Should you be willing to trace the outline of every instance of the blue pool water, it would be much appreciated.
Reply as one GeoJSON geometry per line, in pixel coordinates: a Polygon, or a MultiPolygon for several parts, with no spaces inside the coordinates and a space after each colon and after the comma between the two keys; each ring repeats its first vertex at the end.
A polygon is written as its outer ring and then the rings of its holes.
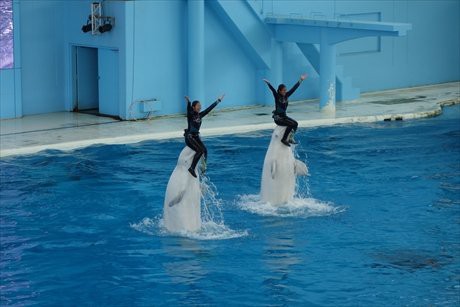
{"type": "Polygon", "coordinates": [[[311,177],[299,181],[299,195],[295,203],[276,209],[260,203],[257,198],[264,155],[270,139],[270,131],[244,135],[204,138],[210,152],[208,177],[218,195],[208,194],[207,203],[213,215],[208,228],[200,234],[181,237],[168,235],[160,228],[163,198],[167,183],[183,145],[181,140],[155,141],[123,146],[95,146],[67,153],[51,151],[32,156],[1,159],[1,193],[0,228],[1,232],[0,287],[0,305],[109,305],[113,306],[154,305],[249,305],[355,306],[424,305],[459,306],[460,289],[460,106],[446,108],[440,117],[404,122],[389,122],[300,129],[297,136],[301,143],[297,150],[297,155],[308,163],[311,177]]]}

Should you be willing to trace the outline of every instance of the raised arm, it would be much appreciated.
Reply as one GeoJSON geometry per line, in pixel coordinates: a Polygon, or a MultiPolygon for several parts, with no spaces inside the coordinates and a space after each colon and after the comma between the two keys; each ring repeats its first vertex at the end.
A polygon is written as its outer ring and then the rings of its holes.
{"type": "Polygon", "coordinates": [[[267,84],[269,88],[272,92],[275,97],[276,97],[277,93],[277,91],[275,89],[267,79],[263,79],[263,81],[267,84]]]}
{"type": "Polygon", "coordinates": [[[218,97],[216,101],[207,108],[204,111],[200,112],[200,116],[203,117],[205,116],[217,106],[223,99],[225,95],[226,94],[224,94],[219,97],[218,97]]]}
{"type": "Polygon", "coordinates": [[[191,112],[192,110],[191,102],[189,96],[185,96],[185,98],[187,106],[187,114],[191,112]]]}
{"type": "Polygon", "coordinates": [[[300,78],[296,84],[286,93],[286,97],[289,97],[290,96],[295,92],[302,82],[306,79],[307,75],[308,74],[304,74],[300,76],[300,78]]]}

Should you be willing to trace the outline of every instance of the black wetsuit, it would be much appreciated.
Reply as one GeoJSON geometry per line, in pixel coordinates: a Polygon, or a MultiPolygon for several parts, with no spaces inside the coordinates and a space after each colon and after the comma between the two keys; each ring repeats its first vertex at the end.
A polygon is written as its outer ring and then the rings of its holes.
{"type": "Polygon", "coordinates": [[[184,134],[185,140],[186,145],[192,149],[196,152],[192,162],[191,169],[194,170],[198,162],[202,155],[204,155],[204,158],[207,159],[207,150],[200,138],[199,133],[203,117],[207,115],[211,110],[217,106],[220,101],[221,100],[217,100],[207,108],[203,111],[199,113],[194,111],[191,105],[190,101],[188,101],[187,106],[187,114],[188,128],[184,130],[184,134]]]}
{"type": "Polygon", "coordinates": [[[273,113],[274,122],[278,125],[287,127],[282,140],[286,140],[292,130],[297,131],[298,123],[293,119],[287,116],[286,112],[288,105],[288,99],[296,90],[300,85],[301,81],[298,81],[284,96],[280,95],[273,87],[270,83],[266,83],[272,92],[275,100],[275,109],[273,113]]]}

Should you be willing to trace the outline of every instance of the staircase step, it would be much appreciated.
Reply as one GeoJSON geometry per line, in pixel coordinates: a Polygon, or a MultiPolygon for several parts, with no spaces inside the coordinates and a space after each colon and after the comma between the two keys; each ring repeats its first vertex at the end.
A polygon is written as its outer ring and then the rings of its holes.
{"type": "MultiPolygon", "coordinates": [[[[359,88],[354,88],[352,84],[352,79],[349,77],[345,77],[344,69],[343,65],[336,65],[336,97],[337,101],[353,100],[359,98],[360,92],[359,88]]],[[[308,60],[317,73],[320,75],[320,50],[314,44],[296,43],[303,54],[308,60]]]]}

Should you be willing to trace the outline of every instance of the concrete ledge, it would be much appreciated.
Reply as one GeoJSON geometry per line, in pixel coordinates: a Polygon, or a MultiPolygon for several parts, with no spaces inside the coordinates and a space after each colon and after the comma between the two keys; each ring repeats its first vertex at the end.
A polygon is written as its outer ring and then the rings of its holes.
{"type": "MultiPolygon", "coordinates": [[[[364,94],[360,99],[350,102],[339,103],[336,114],[325,114],[319,111],[315,101],[292,103],[289,109],[289,114],[297,119],[301,128],[346,124],[375,122],[387,120],[406,120],[436,116],[442,113],[442,106],[460,103],[460,82],[364,94]],[[402,103],[393,103],[399,99],[402,103]],[[384,103],[391,100],[391,104],[384,103]]],[[[30,131],[30,125],[26,125],[23,133],[16,125],[14,134],[3,134],[1,138],[0,157],[34,154],[44,150],[58,150],[67,151],[98,144],[126,144],[152,140],[183,138],[183,129],[186,125],[186,119],[182,116],[156,119],[148,121],[126,122],[100,122],[100,118],[94,117],[94,122],[84,126],[69,127],[65,125],[61,128],[46,130],[30,131]]],[[[271,117],[272,106],[261,106],[253,108],[245,108],[228,112],[215,112],[213,116],[207,117],[203,124],[202,137],[246,133],[256,131],[271,129],[275,126],[271,117]]],[[[61,113],[71,120],[69,113],[61,113]]],[[[39,115],[35,120],[41,120],[39,115]]]]}

